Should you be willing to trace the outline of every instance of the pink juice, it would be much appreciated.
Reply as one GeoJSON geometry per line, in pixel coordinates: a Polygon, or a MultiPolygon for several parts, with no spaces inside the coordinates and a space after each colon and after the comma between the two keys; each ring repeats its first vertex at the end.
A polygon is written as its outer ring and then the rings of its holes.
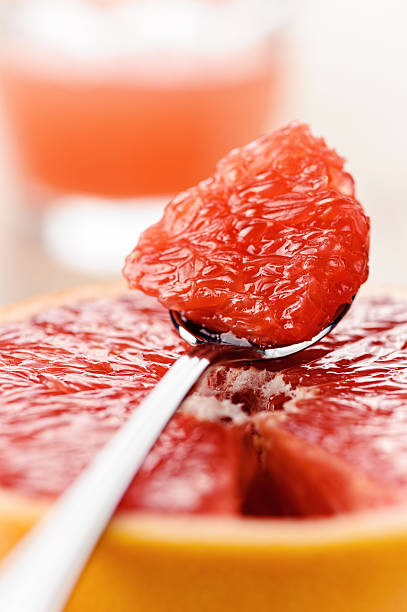
{"type": "MultiPolygon", "coordinates": [[[[174,41],[166,31],[167,52],[163,44],[128,49],[139,34],[130,32],[127,47],[117,35],[117,47],[92,56],[87,48],[80,54],[81,37],[77,36],[79,49],[74,49],[58,39],[58,24],[55,19],[54,36],[42,32],[43,25],[37,14],[38,32],[31,23],[24,46],[14,40],[12,45],[5,46],[0,66],[3,96],[16,150],[25,175],[36,183],[58,193],[81,193],[120,197],[170,194],[185,188],[210,174],[217,159],[231,148],[248,141],[262,132],[278,98],[280,74],[282,70],[281,49],[277,39],[260,41],[242,48],[221,49],[216,55],[205,40],[194,49],[191,36],[180,44],[178,31],[173,27],[174,41]]],[[[92,18],[93,10],[102,13],[108,24],[109,11],[118,10],[108,4],[103,8],[86,6],[87,18],[92,18]]],[[[41,2],[42,11],[46,6],[55,18],[55,9],[50,9],[51,4],[41,2]]],[[[71,0],[80,14],[84,3],[71,0]]],[[[215,10],[216,4],[203,2],[215,10]]]]}

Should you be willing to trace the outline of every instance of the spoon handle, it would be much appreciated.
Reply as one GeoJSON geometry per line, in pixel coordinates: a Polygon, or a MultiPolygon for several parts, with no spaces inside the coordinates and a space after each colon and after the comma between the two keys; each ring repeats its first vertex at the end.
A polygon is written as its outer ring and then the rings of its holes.
{"type": "Polygon", "coordinates": [[[151,448],[187,393],[212,361],[212,355],[198,349],[193,354],[182,356],[166,374],[128,420],[77,479],[58,500],[50,511],[18,544],[6,558],[0,569],[0,610],[6,612],[61,612],[81,572],[120,500],[151,448]]]}

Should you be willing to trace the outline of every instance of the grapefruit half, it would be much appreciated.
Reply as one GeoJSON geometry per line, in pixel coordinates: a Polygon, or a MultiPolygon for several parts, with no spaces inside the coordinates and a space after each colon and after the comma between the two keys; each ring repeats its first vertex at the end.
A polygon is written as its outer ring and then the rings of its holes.
{"type": "MultiPolygon", "coordinates": [[[[324,472],[319,469],[318,457],[308,453],[311,440],[304,433],[301,469],[296,471],[290,463],[296,456],[288,442],[293,434],[298,435],[296,417],[300,412],[292,403],[283,427],[273,425],[263,412],[252,417],[262,435],[259,448],[264,468],[284,502],[279,516],[255,517],[228,510],[221,513],[155,512],[123,506],[101,539],[67,607],[70,612],[133,612],[248,611],[327,611],[382,612],[407,610],[407,584],[405,578],[407,551],[407,503],[395,494],[404,487],[399,471],[391,477],[389,487],[367,472],[366,483],[376,485],[374,494],[365,496],[366,507],[341,492],[348,480],[337,481],[337,490],[331,488],[331,496],[352,501],[339,510],[316,506],[304,507],[302,501],[313,496],[324,504],[329,496],[320,485],[324,472]],[[273,457],[284,459],[278,470],[273,457]]],[[[0,490],[0,553],[4,555],[49,507],[50,498],[12,480],[0,490]]],[[[1,321],[8,324],[40,315],[46,309],[85,300],[119,296],[125,293],[123,285],[88,288],[29,301],[2,311],[1,321]]],[[[336,374],[323,359],[326,348],[323,344],[313,356],[330,376],[336,374]]],[[[292,363],[290,384],[294,385],[300,364],[292,363]]],[[[345,444],[340,450],[348,466],[353,464],[345,444]]],[[[397,310],[400,321],[403,317],[403,299],[407,308],[407,291],[397,310]]],[[[391,393],[397,389],[390,369],[388,382],[391,393]]],[[[311,396],[295,399],[303,404],[305,413],[311,396]]],[[[355,468],[349,470],[349,481],[360,470],[356,460],[355,468]]],[[[402,351],[405,343],[401,337],[394,351],[402,351]]],[[[379,405],[382,390],[373,384],[379,405]]],[[[335,341],[341,349],[341,327],[335,341]]],[[[355,333],[361,321],[356,310],[355,333]]],[[[331,432],[330,442],[335,442],[335,434],[331,432]]],[[[319,452],[324,453],[323,445],[318,445],[319,452]]]]}

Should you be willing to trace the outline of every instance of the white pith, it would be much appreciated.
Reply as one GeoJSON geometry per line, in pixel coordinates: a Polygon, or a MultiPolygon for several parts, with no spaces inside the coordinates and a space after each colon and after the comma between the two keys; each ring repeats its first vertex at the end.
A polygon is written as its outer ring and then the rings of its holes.
{"type": "MultiPolygon", "coordinates": [[[[197,419],[212,421],[227,420],[237,425],[247,422],[250,417],[243,404],[229,399],[248,390],[255,395],[255,405],[250,407],[253,413],[274,412],[273,400],[281,395],[285,397],[275,414],[279,418],[283,418],[285,412],[298,412],[297,401],[303,399],[311,397],[318,393],[318,389],[313,387],[294,387],[284,380],[282,372],[270,372],[266,370],[259,370],[254,367],[244,369],[231,366],[217,366],[224,371],[225,377],[223,393],[227,392],[227,397],[222,397],[222,389],[215,388],[210,384],[211,372],[199,382],[195,391],[185,399],[181,407],[182,411],[194,415],[197,419]]],[[[213,367],[212,376],[215,369],[213,367]]]]}
{"type": "Polygon", "coordinates": [[[181,410],[186,413],[194,415],[199,420],[204,421],[204,420],[213,422],[226,419],[235,424],[242,424],[248,420],[248,415],[242,409],[242,404],[234,404],[228,399],[219,400],[215,397],[206,397],[194,392],[193,394],[186,398],[182,405],[181,410]]]}

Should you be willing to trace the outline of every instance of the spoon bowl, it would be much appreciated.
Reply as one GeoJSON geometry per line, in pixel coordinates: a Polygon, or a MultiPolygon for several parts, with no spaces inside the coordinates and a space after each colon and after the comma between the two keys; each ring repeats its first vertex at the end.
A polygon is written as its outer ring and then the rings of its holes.
{"type": "MultiPolygon", "coordinates": [[[[289,345],[281,346],[263,346],[257,345],[243,338],[239,338],[230,332],[224,333],[212,331],[189,320],[179,312],[174,310],[169,310],[171,319],[178,333],[182,339],[192,346],[198,346],[203,344],[218,345],[226,348],[247,349],[247,360],[264,359],[279,359],[293,355],[310,347],[318,342],[332,331],[347,313],[351,306],[355,296],[354,296],[351,303],[348,303],[339,308],[333,321],[310,339],[305,341],[289,345]]],[[[233,357],[233,351],[227,354],[233,357]]],[[[240,351],[241,355],[245,351],[240,351]]],[[[243,360],[240,356],[239,360],[243,360]]]]}

